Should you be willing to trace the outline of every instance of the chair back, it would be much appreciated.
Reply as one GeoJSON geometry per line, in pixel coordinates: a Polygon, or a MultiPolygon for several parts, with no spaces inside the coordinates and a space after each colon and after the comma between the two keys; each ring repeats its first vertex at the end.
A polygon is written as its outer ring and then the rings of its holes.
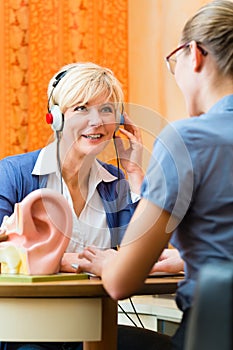
{"type": "Polygon", "coordinates": [[[195,293],[193,307],[191,311],[188,326],[185,342],[185,350],[233,350],[233,262],[221,262],[217,264],[212,264],[204,266],[200,272],[197,284],[197,288],[195,293]]]}

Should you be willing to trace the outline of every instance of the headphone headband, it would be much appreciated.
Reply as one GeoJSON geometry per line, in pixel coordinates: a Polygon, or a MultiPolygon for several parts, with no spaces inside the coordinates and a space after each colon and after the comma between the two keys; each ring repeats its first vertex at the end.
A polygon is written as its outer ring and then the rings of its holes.
{"type": "Polygon", "coordinates": [[[55,80],[52,85],[54,89],[60,81],[66,74],[68,71],[69,70],[64,70],[66,71],[62,71],[55,76],[55,80]]]}
{"type": "MultiPolygon", "coordinates": [[[[49,107],[50,101],[53,95],[54,90],[61,80],[67,73],[70,69],[59,72],[55,77],[55,81],[52,84],[52,89],[50,95],[48,99],[47,108],[48,112],[46,115],[46,122],[51,125],[51,126],[54,131],[59,131],[60,133],[63,129],[64,125],[64,116],[60,109],[58,105],[54,104],[51,108],[49,107]]],[[[120,116],[120,120],[117,122],[121,125],[125,124],[124,123],[124,114],[123,116],[124,110],[124,106],[122,102],[122,110],[120,116]]]]}

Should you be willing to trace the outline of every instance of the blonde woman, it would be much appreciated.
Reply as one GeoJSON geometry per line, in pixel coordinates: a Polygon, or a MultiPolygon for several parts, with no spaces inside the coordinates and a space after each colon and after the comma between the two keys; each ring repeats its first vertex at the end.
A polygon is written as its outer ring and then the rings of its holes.
{"type": "Polygon", "coordinates": [[[98,161],[96,157],[108,144],[113,138],[120,122],[120,115],[123,111],[123,92],[119,82],[110,70],[92,63],[75,63],[63,67],[50,81],[48,91],[48,101],[49,117],[53,117],[52,127],[55,131],[56,140],[41,150],[11,157],[4,159],[0,162],[0,223],[5,215],[9,215],[13,212],[14,204],[21,201],[27,194],[38,188],[47,187],[62,193],[68,201],[73,211],[73,236],[67,251],[71,253],[81,251],[87,245],[93,245],[103,248],[116,247],[120,242],[127,224],[134,210],[135,204],[130,196],[133,192],[133,200],[138,197],[134,194],[139,194],[143,173],[141,167],[141,138],[139,129],[130,121],[126,113],[124,113],[125,123],[124,128],[120,128],[120,132],[129,139],[129,147],[126,151],[120,143],[119,137],[116,138],[121,164],[127,174],[129,182],[126,181],[122,172],[112,165],[98,161]]]}
{"type": "MultiPolygon", "coordinates": [[[[126,228],[138,202],[143,173],[141,166],[142,148],[140,131],[132,122],[123,110],[123,91],[120,83],[111,70],[88,61],[87,63],[73,63],[61,68],[51,79],[48,89],[48,111],[47,120],[51,125],[55,134],[55,140],[44,148],[30,153],[8,157],[0,161],[0,224],[5,216],[10,216],[13,212],[15,203],[21,202],[27,194],[39,188],[49,188],[62,193],[72,208],[73,222],[73,233],[68,247],[61,263],[61,271],[74,272],[72,265],[77,263],[77,253],[83,250],[85,246],[95,246],[101,248],[114,248],[120,244],[126,228]],[[121,165],[127,175],[127,181],[122,170],[110,164],[104,163],[97,159],[98,154],[103,151],[113,138],[121,165]],[[128,139],[129,146],[125,149],[120,137],[115,135],[118,128],[121,134],[128,139]],[[119,129],[121,114],[124,118],[124,127],[119,129]]],[[[27,344],[27,348],[35,348],[42,347],[55,349],[68,347],[76,349],[79,344],[51,344],[27,344]]],[[[0,344],[5,349],[14,349],[25,345],[16,343],[0,344]]]]}

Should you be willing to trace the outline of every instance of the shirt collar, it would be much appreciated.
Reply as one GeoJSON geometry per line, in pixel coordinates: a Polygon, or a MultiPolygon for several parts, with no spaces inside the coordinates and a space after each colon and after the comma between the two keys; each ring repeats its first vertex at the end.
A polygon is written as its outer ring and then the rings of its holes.
{"type": "Polygon", "coordinates": [[[91,199],[99,183],[103,181],[106,182],[111,182],[116,180],[117,178],[106,170],[99,162],[95,159],[92,166],[89,179],[88,192],[87,202],[91,199]]]}
{"type": "MultiPolygon", "coordinates": [[[[38,157],[32,172],[33,175],[48,175],[54,173],[59,174],[57,163],[56,152],[57,152],[56,147],[56,140],[50,144],[42,149],[38,157]]],[[[118,178],[113,175],[107,170],[95,159],[91,168],[89,183],[93,183],[97,186],[101,181],[108,182],[114,181],[118,178]]]]}
{"type": "Polygon", "coordinates": [[[90,174],[89,182],[92,182],[96,184],[97,186],[101,181],[108,182],[114,181],[118,178],[117,177],[113,175],[107,170],[95,159],[95,160],[93,163],[90,174]]]}
{"type": "Polygon", "coordinates": [[[215,113],[232,112],[233,110],[233,94],[225,96],[222,98],[216,103],[212,106],[208,112],[209,113],[215,113]]]}
{"type": "Polygon", "coordinates": [[[55,141],[50,144],[42,149],[38,157],[32,172],[33,175],[47,175],[53,173],[57,173],[58,171],[56,153],[56,141],[55,141]]]}

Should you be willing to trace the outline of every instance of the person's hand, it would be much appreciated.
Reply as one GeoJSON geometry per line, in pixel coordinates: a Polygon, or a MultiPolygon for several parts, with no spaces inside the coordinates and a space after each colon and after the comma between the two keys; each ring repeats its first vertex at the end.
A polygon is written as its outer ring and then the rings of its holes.
{"type": "Polygon", "coordinates": [[[164,249],[164,250],[158,260],[159,261],[154,264],[150,273],[159,272],[177,273],[183,271],[184,271],[184,262],[181,258],[179,253],[177,249],[164,249]]]}
{"type": "Polygon", "coordinates": [[[1,228],[0,231],[0,242],[5,241],[8,239],[8,235],[4,232],[6,231],[1,231],[1,228]]]}
{"type": "Polygon", "coordinates": [[[117,251],[112,249],[102,250],[92,247],[86,247],[83,252],[79,253],[78,267],[77,272],[88,272],[100,277],[101,277],[102,273],[102,269],[105,263],[106,264],[116,253],[117,255],[117,251]]]}
{"type": "Polygon", "coordinates": [[[64,253],[64,255],[63,255],[60,267],[60,272],[70,272],[68,273],[74,272],[72,273],[76,272],[76,268],[71,266],[73,265],[71,264],[78,264],[78,254],[76,253],[64,253]]]}
{"type": "Polygon", "coordinates": [[[3,219],[2,223],[0,227],[0,242],[5,241],[8,239],[7,230],[6,222],[9,220],[9,216],[4,216],[3,219]]]}
{"type": "Polygon", "coordinates": [[[128,116],[126,112],[124,112],[124,121],[125,119],[124,128],[119,129],[120,134],[125,137],[116,136],[116,142],[120,160],[122,166],[127,173],[130,186],[132,191],[139,194],[141,185],[144,175],[142,168],[142,155],[143,149],[141,133],[140,129],[136,126],[128,116]],[[129,146],[125,149],[125,138],[129,146]]]}

